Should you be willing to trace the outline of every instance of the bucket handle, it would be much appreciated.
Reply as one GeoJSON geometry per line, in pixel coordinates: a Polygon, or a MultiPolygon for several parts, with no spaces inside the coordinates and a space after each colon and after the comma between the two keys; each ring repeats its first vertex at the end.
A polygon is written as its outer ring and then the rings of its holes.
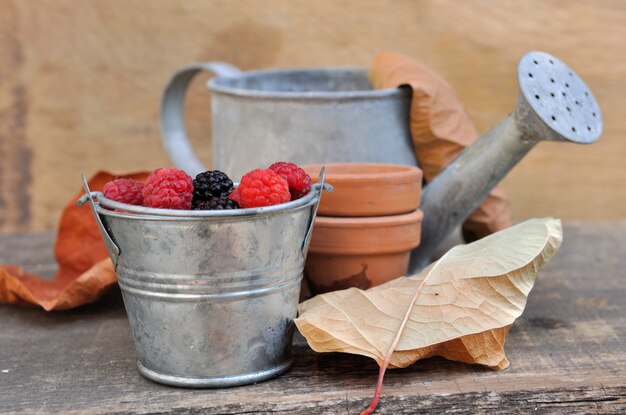
{"type": "Polygon", "coordinates": [[[319,196],[317,201],[313,208],[312,214],[308,226],[302,246],[301,250],[305,259],[306,259],[307,253],[311,238],[315,220],[323,192],[327,191],[331,193],[335,190],[330,184],[325,183],[325,166],[322,166],[318,178],[317,183],[317,187],[316,191],[319,191],[319,196]]]}
{"type": "Polygon", "coordinates": [[[162,98],[160,119],[161,127],[161,133],[165,149],[176,166],[186,171],[190,176],[194,177],[199,173],[207,170],[203,163],[198,159],[191,146],[185,130],[183,109],[185,96],[188,86],[195,75],[203,71],[208,71],[219,77],[233,77],[242,74],[239,69],[227,63],[221,62],[194,63],[176,71],[167,84],[162,98]]]}
{"type": "Polygon", "coordinates": [[[85,176],[81,173],[82,182],[85,193],[77,202],[80,207],[87,201],[88,201],[100,232],[102,236],[107,249],[110,255],[115,271],[117,268],[118,261],[120,254],[120,249],[113,240],[104,226],[99,215],[98,214],[95,207],[94,198],[97,194],[96,192],[91,192],[85,176]]]}

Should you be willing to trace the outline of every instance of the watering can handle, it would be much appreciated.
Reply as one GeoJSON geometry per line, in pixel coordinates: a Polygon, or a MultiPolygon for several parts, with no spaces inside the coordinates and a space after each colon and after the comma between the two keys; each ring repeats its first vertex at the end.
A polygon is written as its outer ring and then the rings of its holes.
{"type": "Polygon", "coordinates": [[[160,115],[162,137],[165,148],[175,165],[184,170],[193,177],[197,174],[207,170],[203,163],[198,160],[190,144],[185,130],[183,108],[187,87],[195,75],[203,71],[211,72],[217,76],[230,77],[239,75],[241,71],[232,65],[222,62],[208,62],[188,65],[177,71],[168,82],[163,95],[161,105],[161,117],[160,115]]]}

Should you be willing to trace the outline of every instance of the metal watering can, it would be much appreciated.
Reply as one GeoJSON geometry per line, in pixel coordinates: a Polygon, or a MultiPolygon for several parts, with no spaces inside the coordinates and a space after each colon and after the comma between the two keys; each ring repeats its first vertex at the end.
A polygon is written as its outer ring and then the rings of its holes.
{"type": "MultiPolygon", "coordinates": [[[[218,75],[207,83],[212,95],[212,134],[214,167],[238,178],[252,167],[268,165],[277,160],[286,160],[301,163],[348,162],[353,161],[394,163],[416,165],[409,129],[410,91],[405,89],[371,90],[365,69],[306,69],[253,71],[243,73],[227,63],[211,62],[188,66],[175,73],[165,90],[162,102],[161,123],[164,145],[175,164],[192,175],[207,170],[197,158],[188,142],[183,123],[183,102],[187,86],[197,72],[208,71],[218,75]]],[[[424,188],[420,209],[424,212],[421,244],[412,254],[409,272],[416,272],[428,263],[439,244],[476,208],[489,192],[527,152],[541,140],[566,141],[583,144],[593,143],[600,137],[603,126],[600,109],[588,87],[567,65],[547,53],[531,51],[520,59],[517,70],[519,89],[516,109],[462,153],[424,188]]]]}

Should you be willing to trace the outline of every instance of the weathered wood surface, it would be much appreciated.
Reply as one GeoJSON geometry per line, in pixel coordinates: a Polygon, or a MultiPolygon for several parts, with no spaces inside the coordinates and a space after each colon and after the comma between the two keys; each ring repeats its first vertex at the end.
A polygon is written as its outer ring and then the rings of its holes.
{"type": "MultiPolygon", "coordinates": [[[[619,0],[524,1],[458,0],[353,0],[333,1],[163,0],[156,1],[0,0],[0,231],[54,229],[62,206],[79,187],[79,172],[89,174],[104,168],[119,171],[149,169],[170,164],[160,142],[158,115],[161,91],[171,74],[180,66],[195,61],[226,60],[244,69],[337,65],[369,66],[377,50],[392,49],[422,60],[444,75],[457,90],[481,131],[485,131],[513,109],[516,91],[515,66],[520,56],[528,50],[546,50],[565,60],[586,80],[602,107],[606,128],[602,140],[591,147],[542,142],[511,174],[505,182],[515,220],[557,212],[565,218],[626,218],[626,162],[625,86],[626,70],[626,2],[619,0]]],[[[209,101],[204,85],[205,77],[194,82],[187,105],[190,134],[203,160],[211,161],[209,101]]]]}
{"type": "MultiPolygon", "coordinates": [[[[406,369],[388,371],[378,414],[570,414],[574,413],[621,414],[626,413],[626,287],[624,280],[626,265],[626,221],[566,224],[562,250],[539,275],[523,315],[513,326],[505,346],[511,367],[501,373],[435,358],[420,362],[406,369]]],[[[72,311],[48,313],[39,310],[0,306],[0,413],[125,414],[163,413],[188,414],[313,414],[356,414],[368,404],[377,375],[376,363],[362,357],[338,354],[316,354],[308,348],[301,337],[295,338],[295,364],[291,371],[277,379],[251,386],[217,390],[187,390],[162,386],[145,379],[134,369],[136,355],[119,293],[114,292],[103,302],[72,311]]],[[[0,235],[0,259],[10,257],[36,267],[35,260],[50,265],[49,234],[6,235],[0,235]]]]}

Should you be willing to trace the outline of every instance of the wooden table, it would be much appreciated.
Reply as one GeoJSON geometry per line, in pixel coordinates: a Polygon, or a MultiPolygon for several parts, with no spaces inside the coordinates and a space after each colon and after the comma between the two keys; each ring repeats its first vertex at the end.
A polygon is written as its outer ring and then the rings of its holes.
{"type": "MultiPolygon", "coordinates": [[[[512,366],[500,373],[436,358],[420,362],[406,369],[388,372],[378,414],[464,414],[468,413],[507,414],[602,413],[625,414],[626,407],[626,221],[586,223],[566,223],[562,250],[539,275],[523,315],[514,325],[507,340],[506,350],[512,366]]],[[[369,403],[376,379],[377,367],[373,361],[362,357],[339,354],[317,354],[310,350],[302,337],[296,337],[294,347],[295,363],[290,372],[274,380],[251,386],[217,390],[187,390],[163,386],[144,379],[135,369],[136,354],[119,292],[114,292],[102,302],[73,311],[47,313],[41,310],[0,305],[0,413],[80,413],[273,414],[338,414],[357,413],[369,403]]],[[[55,269],[51,256],[52,234],[15,234],[0,236],[0,262],[22,262],[32,271],[50,274],[55,269]]]]}

